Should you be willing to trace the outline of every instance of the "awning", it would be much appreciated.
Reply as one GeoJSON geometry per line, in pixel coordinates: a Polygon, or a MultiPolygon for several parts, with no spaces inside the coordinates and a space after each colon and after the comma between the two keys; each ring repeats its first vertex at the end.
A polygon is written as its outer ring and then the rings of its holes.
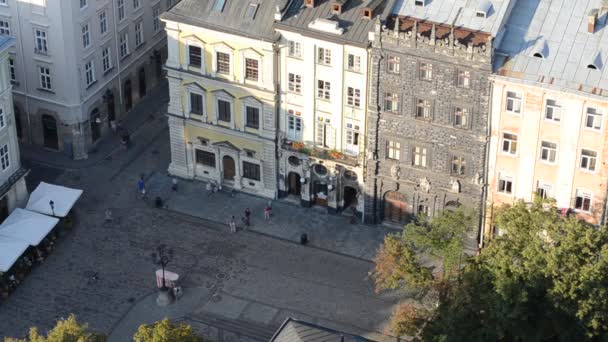
{"type": "Polygon", "coordinates": [[[0,236],[0,272],[7,272],[13,265],[22,255],[26,250],[29,246],[28,242],[4,236],[0,236]]]}
{"type": "Polygon", "coordinates": [[[48,234],[55,226],[59,222],[58,218],[53,217],[37,213],[32,211],[16,208],[4,222],[0,226],[0,236],[4,236],[26,241],[32,246],[37,246],[48,234]]]}
{"type": "Polygon", "coordinates": [[[74,189],[56,185],[41,182],[35,190],[31,194],[25,209],[48,215],[59,217],[65,217],[82,194],[84,192],[79,189],[74,189]],[[52,200],[54,209],[52,209],[50,203],[52,200]]]}

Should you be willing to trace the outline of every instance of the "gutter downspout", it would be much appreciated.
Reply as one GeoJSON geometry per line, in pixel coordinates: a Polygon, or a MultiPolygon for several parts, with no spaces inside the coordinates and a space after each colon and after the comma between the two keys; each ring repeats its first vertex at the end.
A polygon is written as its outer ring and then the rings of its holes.
{"type": "MultiPolygon", "coordinates": [[[[113,15],[112,22],[113,20],[114,34],[115,45],[116,55],[115,53],[117,63],[118,81],[119,102],[122,110],[123,106],[123,101],[122,80],[121,59],[119,55],[120,51],[119,43],[118,24],[117,26],[118,15],[116,7],[113,0],[111,3],[113,15]]],[[[114,119],[118,121],[118,117],[114,119]]]]}
{"type": "MultiPolygon", "coordinates": [[[[28,139],[30,144],[33,144],[32,129],[30,112],[29,107],[29,95],[28,97],[29,92],[27,79],[27,75],[25,72],[23,78],[25,91],[24,95],[25,99],[25,109],[27,121],[28,129],[28,139]]],[[[17,14],[17,18],[19,29],[19,35],[20,43],[19,41],[20,49],[20,65],[25,67],[24,56],[25,56],[24,52],[23,43],[24,42],[21,21],[20,7],[20,3],[16,3],[17,14]]]]}
{"type": "Polygon", "coordinates": [[[490,85],[489,90],[488,113],[488,117],[486,131],[486,144],[485,149],[484,172],[482,192],[481,215],[480,219],[481,219],[480,225],[478,247],[480,249],[484,247],[485,233],[487,209],[488,185],[489,176],[488,174],[489,170],[490,154],[491,130],[492,122],[492,113],[493,91],[494,85],[493,80],[489,79],[490,85]]]}
{"type": "Polygon", "coordinates": [[[275,169],[276,187],[274,196],[277,200],[279,197],[280,180],[279,169],[280,169],[279,164],[281,163],[280,156],[281,142],[279,138],[280,126],[280,119],[281,99],[280,84],[279,80],[282,79],[279,77],[280,71],[280,48],[278,43],[280,36],[272,43],[273,51],[273,59],[274,67],[273,80],[275,96],[275,106],[274,110],[275,114],[275,130],[274,135],[276,164],[275,169]]]}

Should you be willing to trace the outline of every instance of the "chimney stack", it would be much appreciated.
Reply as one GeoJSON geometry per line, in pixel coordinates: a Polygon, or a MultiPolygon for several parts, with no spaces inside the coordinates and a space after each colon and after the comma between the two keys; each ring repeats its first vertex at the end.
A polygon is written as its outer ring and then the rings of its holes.
{"type": "Polygon", "coordinates": [[[305,0],[304,3],[306,7],[310,8],[314,8],[316,5],[317,0],[305,0]]]}
{"type": "Polygon", "coordinates": [[[591,9],[588,15],[588,32],[590,33],[594,33],[595,31],[596,25],[598,18],[598,12],[599,12],[597,8],[593,8],[595,9],[591,9]]]}

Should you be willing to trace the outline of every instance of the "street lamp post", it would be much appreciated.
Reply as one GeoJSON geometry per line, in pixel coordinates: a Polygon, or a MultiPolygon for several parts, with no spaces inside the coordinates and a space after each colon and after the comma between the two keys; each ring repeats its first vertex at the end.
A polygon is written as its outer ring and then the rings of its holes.
{"type": "Polygon", "coordinates": [[[173,258],[173,249],[169,248],[163,243],[156,248],[156,252],[152,253],[152,258],[155,265],[161,266],[162,272],[162,286],[160,289],[159,295],[157,298],[157,304],[160,306],[164,306],[168,305],[171,301],[166,284],[165,279],[165,268],[173,258]]]}
{"type": "Polygon", "coordinates": [[[52,211],[52,215],[55,216],[54,207],[54,201],[50,200],[49,203],[50,206],[52,211]]]}

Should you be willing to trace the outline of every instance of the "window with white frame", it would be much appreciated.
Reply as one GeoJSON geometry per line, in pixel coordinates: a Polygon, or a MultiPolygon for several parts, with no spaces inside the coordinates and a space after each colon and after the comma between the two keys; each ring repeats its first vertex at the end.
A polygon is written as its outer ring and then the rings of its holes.
{"type": "Polygon", "coordinates": [[[346,123],[345,135],[346,137],[346,153],[353,155],[357,155],[359,152],[360,127],[360,126],[353,123],[346,123]]]}
{"type": "Polygon", "coordinates": [[[582,149],[581,151],[580,168],[583,170],[591,171],[595,171],[596,169],[597,157],[597,152],[590,150],[586,149],[582,149]]]}
{"type": "Polygon", "coordinates": [[[301,141],[302,137],[302,125],[301,112],[293,109],[288,109],[287,114],[287,122],[288,126],[287,129],[287,136],[289,140],[301,141]]]}
{"type": "Polygon", "coordinates": [[[463,88],[469,88],[470,86],[470,78],[471,76],[469,71],[462,70],[458,70],[457,81],[457,86],[463,88]]]}
{"type": "Polygon", "coordinates": [[[539,198],[544,199],[546,199],[552,197],[552,186],[549,184],[542,182],[539,180],[537,183],[536,194],[539,198]]]}
{"type": "Polygon", "coordinates": [[[360,108],[361,104],[361,93],[360,89],[358,89],[351,87],[347,87],[347,104],[348,106],[360,108]]]}
{"type": "Polygon", "coordinates": [[[301,88],[302,82],[301,75],[292,73],[288,73],[288,91],[300,94],[301,92],[301,88]]]}
{"type": "Polygon", "coordinates": [[[469,112],[467,108],[455,107],[454,112],[454,121],[453,123],[455,127],[462,128],[468,128],[469,122],[469,112]]]}
{"type": "Polygon", "coordinates": [[[561,107],[556,100],[548,99],[546,100],[545,113],[545,119],[552,121],[559,122],[561,119],[561,107]]]}
{"type": "Polygon", "coordinates": [[[330,82],[321,80],[317,80],[317,98],[330,101],[331,97],[331,86],[330,82]]]}
{"type": "Polygon", "coordinates": [[[88,3],[87,0],[81,0],[79,1],[80,5],[80,8],[81,10],[87,7],[88,3]]]}
{"type": "Polygon", "coordinates": [[[508,133],[503,133],[502,151],[507,154],[514,155],[517,153],[518,141],[518,137],[516,134],[508,133]]]}
{"type": "Polygon", "coordinates": [[[8,19],[4,18],[0,18],[0,35],[10,36],[11,32],[10,31],[10,25],[8,19]]]}
{"type": "Polygon", "coordinates": [[[129,49],[128,38],[128,32],[126,32],[121,35],[119,40],[120,56],[122,58],[124,58],[129,55],[130,51],[129,49]]]}
{"type": "Polygon", "coordinates": [[[360,72],[361,70],[361,57],[357,55],[350,53],[347,56],[347,70],[355,72],[360,72]]]}
{"type": "Polygon", "coordinates": [[[431,81],[433,76],[433,65],[429,63],[420,63],[419,66],[419,78],[420,80],[431,81]]]}
{"type": "Polygon", "coordinates": [[[47,31],[40,29],[34,29],[35,35],[35,52],[39,54],[48,54],[48,46],[47,31]]]}
{"type": "Polygon", "coordinates": [[[217,117],[219,121],[227,122],[231,122],[232,115],[231,114],[231,102],[228,101],[223,99],[217,99],[217,117]]]}
{"type": "Polygon", "coordinates": [[[327,65],[331,65],[331,50],[325,48],[319,47],[317,50],[317,63],[320,64],[327,65]]]}
{"type": "Polygon", "coordinates": [[[250,180],[260,181],[261,179],[261,173],[260,169],[261,169],[259,164],[252,163],[250,162],[244,161],[242,162],[243,168],[243,178],[252,179],[250,180]]]}
{"type": "Polygon", "coordinates": [[[400,57],[392,55],[388,56],[387,64],[387,68],[389,73],[398,74],[400,73],[400,57]]]}
{"type": "Polygon", "coordinates": [[[301,58],[302,56],[301,42],[296,41],[289,40],[287,43],[288,49],[288,56],[290,57],[301,58]]]}
{"type": "Polygon", "coordinates": [[[217,51],[219,52],[216,52],[216,71],[221,74],[225,74],[228,75],[230,74],[231,58],[229,53],[221,52],[217,51]]]}
{"type": "Polygon", "coordinates": [[[137,47],[141,46],[144,42],[143,22],[144,21],[140,21],[135,24],[135,46],[137,47]]]}
{"type": "Polygon", "coordinates": [[[133,9],[136,10],[140,8],[141,6],[141,0],[133,0],[133,9]]]}
{"type": "Polygon", "coordinates": [[[430,100],[422,99],[417,99],[416,106],[416,117],[417,119],[430,120],[431,118],[431,102],[430,100]]]}
{"type": "Polygon", "coordinates": [[[6,125],[6,123],[4,111],[2,107],[0,107],[0,129],[4,128],[6,125]]]}
{"type": "Polygon", "coordinates": [[[108,71],[112,68],[111,51],[109,46],[102,49],[102,69],[104,73],[108,71]]]}
{"type": "Polygon", "coordinates": [[[9,66],[10,78],[11,82],[15,82],[17,81],[16,74],[15,63],[14,58],[9,58],[9,66]]]}
{"type": "Polygon", "coordinates": [[[331,125],[330,119],[325,119],[322,117],[317,117],[316,134],[316,142],[318,147],[325,148],[333,148],[333,141],[334,137],[333,133],[333,129],[331,125]]]}
{"type": "Polygon", "coordinates": [[[413,147],[412,148],[412,165],[418,167],[427,167],[427,147],[415,146],[413,147]]]}
{"type": "Polygon", "coordinates": [[[198,93],[190,92],[189,95],[189,110],[190,114],[201,115],[205,114],[204,113],[204,104],[203,95],[198,93]]]}
{"type": "Polygon", "coordinates": [[[119,21],[121,21],[125,19],[125,8],[124,1],[126,0],[117,0],[118,18],[119,21]]]}
{"type": "Polygon", "coordinates": [[[216,160],[214,152],[210,152],[198,149],[195,149],[195,161],[196,163],[201,165],[210,167],[215,168],[216,164],[216,160]]]}
{"type": "Polygon", "coordinates": [[[506,111],[510,113],[519,114],[521,113],[522,96],[518,93],[510,91],[507,91],[506,98],[506,111]]]}
{"type": "Polygon", "coordinates": [[[202,66],[202,49],[200,46],[194,45],[188,45],[188,64],[190,67],[199,68],[199,70],[202,66]]]}
{"type": "Polygon", "coordinates": [[[103,35],[107,33],[108,29],[107,18],[107,14],[105,10],[100,13],[99,12],[99,17],[100,31],[101,35],[103,35]]]}
{"type": "Polygon", "coordinates": [[[259,79],[259,62],[257,59],[249,58],[245,58],[245,79],[251,81],[257,82],[259,79]]]}
{"type": "Polygon", "coordinates": [[[465,176],[466,172],[466,161],[465,157],[457,155],[453,155],[452,157],[451,164],[451,173],[452,175],[462,177],[460,176],[465,176]]]}
{"type": "Polygon", "coordinates": [[[508,194],[512,194],[513,190],[513,181],[512,177],[507,176],[500,174],[499,177],[498,187],[498,191],[499,193],[508,194]]]}
{"type": "Polygon", "coordinates": [[[593,195],[591,192],[580,189],[577,189],[575,195],[574,208],[581,211],[590,212],[592,208],[592,199],[593,195]]]}
{"type": "Polygon", "coordinates": [[[95,77],[94,66],[94,62],[91,60],[85,63],[85,73],[86,83],[87,87],[91,85],[96,81],[95,77]]]}
{"type": "Polygon", "coordinates": [[[388,141],[387,142],[387,153],[386,157],[389,159],[398,160],[400,160],[400,154],[401,146],[400,142],[390,140],[388,141]]]}
{"type": "Polygon", "coordinates": [[[260,123],[260,108],[256,106],[250,106],[246,105],[245,107],[246,121],[245,125],[250,128],[257,129],[259,129],[260,123]]]}
{"type": "Polygon", "coordinates": [[[46,90],[52,90],[50,68],[48,67],[39,66],[40,88],[46,90]]]}
{"type": "Polygon", "coordinates": [[[397,113],[399,108],[399,94],[394,92],[387,92],[385,93],[384,106],[384,110],[390,112],[397,113]]]}
{"type": "Polygon", "coordinates": [[[3,171],[7,170],[10,166],[10,158],[9,154],[8,145],[6,144],[1,147],[0,148],[0,163],[3,171]]]}
{"type": "Polygon", "coordinates": [[[550,163],[554,163],[556,162],[557,154],[557,144],[555,143],[550,142],[546,141],[542,141],[541,144],[541,148],[540,159],[543,161],[550,163]]]}
{"type": "Polygon", "coordinates": [[[84,48],[88,48],[90,45],[91,44],[90,39],[90,34],[89,25],[88,23],[81,25],[82,43],[84,48]]]}
{"type": "Polygon", "coordinates": [[[160,30],[161,24],[159,17],[160,15],[160,6],[155,6],[153,9],[153,28],[154,32],[158,32],[160,30]]]}
{"type": "Polygon", "coordinates": [[[588,107],[586,112],[585,127],[588,128],[596,130],[600,130],[602,126],[602,122],[603,116],[601,112],[597,109],[592,107],[588,107]]]}

